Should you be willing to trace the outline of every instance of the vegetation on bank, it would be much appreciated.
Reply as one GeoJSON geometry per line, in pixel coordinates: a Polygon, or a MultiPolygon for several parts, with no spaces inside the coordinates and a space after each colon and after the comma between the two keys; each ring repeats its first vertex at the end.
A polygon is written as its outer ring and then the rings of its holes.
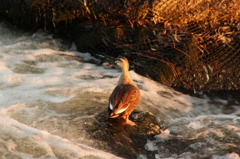
{"type": "Polygon", "coordinates": [[[115,57],[119,55],[127,56],[134,64],[137,72],[168,85],[201,91],[212,90],[240,90],[240,0],[130,0],[53,0],[2,0],[0,3],[0,12],[3,17],[23,27],[36,28],[42,28],[60,33],[75,41],[80,51],[86,51],[96,54],[103,54],[106,56],[115,57]]]}

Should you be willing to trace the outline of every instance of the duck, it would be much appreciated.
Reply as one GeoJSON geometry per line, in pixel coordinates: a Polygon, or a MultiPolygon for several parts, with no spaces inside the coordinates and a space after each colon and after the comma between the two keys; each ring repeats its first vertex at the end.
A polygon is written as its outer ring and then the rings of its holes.
{"type": "Polygon", "coordinates": [[[123,122],[122,123],[123,125],[127,124],[128,125],[135,126],[136,124],[132,121],[129,118],[130,115],[134,110],[139,103],[140,99],[140,91],[138,87],[134,81],[132,79],[129,74],[129,63],[127,58],[125,57],[120,57],[115,60],[115,62],[119,67],[120,65],[121,71],[122,71],[118,81],[117,85],[114,89],[109,98],[108,109],[108,117],[112,119],[115,118],[120,119],[120,117],[123,122]]]}

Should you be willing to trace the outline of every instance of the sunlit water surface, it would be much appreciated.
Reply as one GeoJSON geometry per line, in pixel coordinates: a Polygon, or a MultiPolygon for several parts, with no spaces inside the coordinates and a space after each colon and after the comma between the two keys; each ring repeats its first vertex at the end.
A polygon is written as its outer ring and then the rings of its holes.
{"type": "MultiPolygon", "coordinates": [[[[0,23],[0,126],[0,158],[110,158],[119,158],[99,141],[91,139],[91,135],[85,131],[84,124],[95,115],[107,109],[108,97],[118,81],[119,70],[105,63],[100,65],[98,60],[92,57],[87,53],[81,53],[77,51],[73,45],[66,45],[61,40],[53,38],[53,36],[40,31],[32,34],[18,31],[12,28],[10,30],[6,24],[0,23]]],[[[150,152],[154,151],[156,155],[152,158],[188,158],[239,159],[240,147],[240,105],[237,101],[229,103],[227,100],[217,99],[210,99],[206,97],[197,98],[176,91],[170,88],[154,82],[131,71],[130,74],[141,90],[142,98],[136,111],[150,111],[159,118],[163,130],[161,134],[155,136],[153,140],[147,142],[144,148],[150,152]],[[172,144],[176,139],[179,143],[179,148],[172,144]]],[[[143,154],[139,153],[137,158],[147,158],[143,154]]]]}

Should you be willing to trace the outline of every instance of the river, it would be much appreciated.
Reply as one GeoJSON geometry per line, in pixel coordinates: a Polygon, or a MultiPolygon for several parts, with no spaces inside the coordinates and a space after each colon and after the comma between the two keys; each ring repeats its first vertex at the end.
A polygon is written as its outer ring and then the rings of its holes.
{"type": "MultiPolygon", "coordinates": [[[[87,132],[86,124],[90,128],[95,116],[107,109],[108,98],[117,83],[120,72],[118,68],[107,62],[102,63],[88,53],[79,53],[74,44],[70,44],[41,31],[31,33],[18,30],[4,23],[0,23],[0,121],[0,158],[18,159],[47,158],[51,159],[60,158],[105,158],[103,159],[122,158],[102,141],[91,137],[92,133],[87,132]]],[[[239,159],[240,149],[240,103],[236,100],[226,100],[218,98],[209,98],[205,96],[197,97],[182,93],[141,76],[130,70],[130,75],[140,88],[142,97],[136,111],[149,111],[159,118],[162,133],[154,136],[152,140],[147,140],[144,146],[145,150],[153,154],[150,157],[140,152],[135,157],[140,159],[150,158],[201,158],[224,159],[239,159]]]]}

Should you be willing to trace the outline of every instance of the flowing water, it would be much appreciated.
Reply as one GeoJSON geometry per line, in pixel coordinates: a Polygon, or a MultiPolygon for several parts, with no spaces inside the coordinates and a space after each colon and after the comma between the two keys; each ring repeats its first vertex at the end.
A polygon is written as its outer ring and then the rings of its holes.
{"type": "MultiPolygon", "coordinates": [[[[68,45],[63,41],[55,38],[51,35],[42,32],[28,33],[18,31],[4,23],[0,23],[0,143],[0,158],[52,158],[119,158],[113,149],[107,143],[92,137],[88,130],[97,114],[104,112],[107,108],[108,97],[118,81],[119,70],[106,62],[102,63],[88,54],[78,52],[73,45],[68,45]]],[[[240,149],[240,104],[238,100],[225,100],[217,98],[211,99],[205,96],[200,98],[181,93],[170,88],[154,82],[131,71],[130,74],[141,90],[142,99],[136,111],[150,111],[159,119],[162,133],[156,135],[144,144],[144,149],[152,155],[150,156],[140,152],[136,154],[136,158],[190,158],[239,159],[240,149]]]]}

